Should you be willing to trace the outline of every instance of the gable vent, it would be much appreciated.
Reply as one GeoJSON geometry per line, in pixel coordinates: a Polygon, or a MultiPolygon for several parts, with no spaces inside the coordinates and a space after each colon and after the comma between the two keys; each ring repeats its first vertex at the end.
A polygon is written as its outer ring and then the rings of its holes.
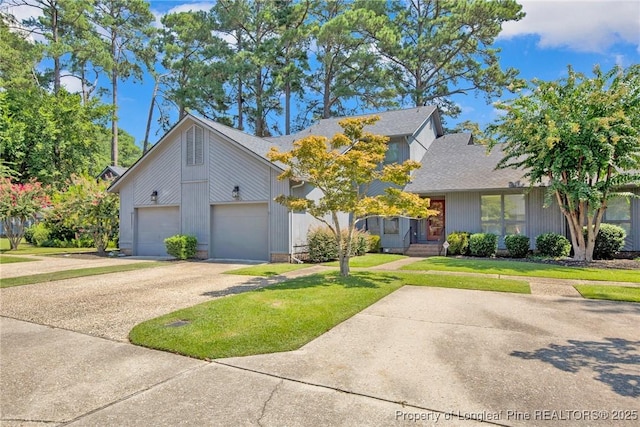
{"type": "Polygon", "coordinates": [[[193,126],[186,131],[186,162],[187,166],[200,165],[204,163],[204,146],[203,129],[197,126],[193,126]]]}

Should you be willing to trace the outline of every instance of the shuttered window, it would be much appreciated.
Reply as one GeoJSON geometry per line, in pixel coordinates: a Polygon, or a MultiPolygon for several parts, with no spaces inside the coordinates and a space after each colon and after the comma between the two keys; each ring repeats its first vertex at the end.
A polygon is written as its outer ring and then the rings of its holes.
{"type": "Polygon", "coordinates": [[[187,130],[186,137],[186,162],[187,166],[200,165],[204,163],[204,142],[203,129],[197,126],[194,126],[187,130]]]}

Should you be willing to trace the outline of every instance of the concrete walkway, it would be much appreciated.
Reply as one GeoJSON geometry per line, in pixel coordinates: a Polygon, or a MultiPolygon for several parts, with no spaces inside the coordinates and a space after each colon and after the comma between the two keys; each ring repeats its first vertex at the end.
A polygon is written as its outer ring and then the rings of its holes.
{"type": "MultiPolygon", "coordinates": [[[[179,307],[264,286],[286,279],[328,270],[320,265],[265,279],[220,274],[239,265],[208,263],[171,263],[164,267],[108,275],[108,279],[95,277],[0,289],[0,426],[145,426],[149,425],[346,426],[410,425],[461,426],[493,425],[508,426],[542,425],[547,426],[636,426],[640,409],[640,304],[590,300],[549,295],[527,295],[407,286],[394,292],[296,351],[207,362],[128,345],[125,333],[138,322],[179,307]]],[[[417,260],[413,258],[375,268],[386,271],[417,260]]],[[[552,285],[565,289],[572,286],[564,282],[552,285]]]]}

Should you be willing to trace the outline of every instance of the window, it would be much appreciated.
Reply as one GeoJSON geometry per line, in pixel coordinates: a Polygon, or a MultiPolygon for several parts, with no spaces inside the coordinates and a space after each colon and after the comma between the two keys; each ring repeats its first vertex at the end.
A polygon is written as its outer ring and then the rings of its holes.
{"type": "Polygon", "coordinates": [[[631,201],[629,198],[621,197],[616,197],[608,200],[603,220],[602,222],[617,225],[624,229],[628,236],[630,236],[631,230],[631,201]]]}
{"type": "Polygon", "coordinates": [[[186,164],[189,166],[200,165],[204,163],[204,152],[203,129],[197,126],[193,126],[187,130],[186,137],[186,164]]]}
{"type": "Polygon", "coordinates": [[[481,228],[483,233],[491,233],[499,235],[501,244],[504,236],[512,234],[526,234],[526,219],[525,196],[522,194],[514,194],[510,195],[485,195],[481,196],[481,228]]]}
{"type": "Polygon", "coordinates": [[[390,219],[385,218],[384,221],[384,234],[399,234],[399,222],[398,218],[388,218],[390,219]]]}
{"type": "Polygon", "coordinates": [[[388,143],[388,148],[385,154],[384,164],[387,164],[398,163],[399,159],[399,144],[397,143],[388,143]]]}

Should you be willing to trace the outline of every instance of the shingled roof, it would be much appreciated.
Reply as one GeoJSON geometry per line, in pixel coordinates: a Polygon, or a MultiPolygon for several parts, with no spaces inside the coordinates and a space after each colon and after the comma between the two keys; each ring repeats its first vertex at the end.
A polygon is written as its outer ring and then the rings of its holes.
{"type": "Polygon", "coordinates": [[[499,189],[528,186],[528,181],[522,178],[524,173],[520,170],[508,169],[495,170],[496,166],[503,156],[502,149],[498,145],[487,155],[485,146],[474,144],[471,135],[467,133],[456,133],[439,137],[431,145],[421,161],[422,167],[416,171],[411,182],[405,187],[405,191],[422,194],[438,192],[461,191],[499,189]]]}
{"type": "MultiPolygon", "coordinates": [[[[364,128],[369,132],[390,137],[407,136],[414,134],[428,119],[432,115],[437,112],[437,108],[433,106],[424,106],[409,109],[395,110],[377,113],[363,114],[363,115],[322,119],[311,126],[295,134],[277,137],[264,138],[267,140],[283,147],[291,147],[294,141],[310,135],[324,136],[330,138],[344,130],[339,126],[339,121],[348,118],[366,117],[375,115],[381,117],[375,124],[364,128]]],[[[438,135],[442,135],[442,128],[437,128],[438,135]]],[[[437,126],[441,126],[439,120],[436,120],[437,126]]]]}

